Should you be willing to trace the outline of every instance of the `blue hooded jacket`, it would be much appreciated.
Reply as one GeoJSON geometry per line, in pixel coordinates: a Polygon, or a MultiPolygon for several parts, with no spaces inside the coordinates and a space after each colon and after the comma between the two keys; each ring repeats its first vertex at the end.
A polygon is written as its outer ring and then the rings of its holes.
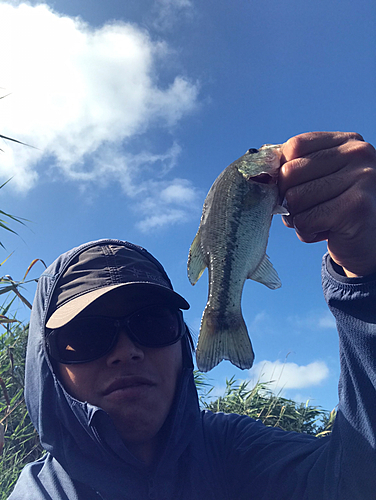
{"type": "MultiPolygon", "coordinates": [[[[62,255],[44,272],[39,281],[32,311],[26,362],[26,381],[25,396],[29,413],[47,453],[39,460],[25,467],[9,499],[14,500],[77,500],[147,500],[208,500],[212,499],[235,500],[368,500],[376,499],[376,455],[375,450],[376,402],[376,275],[363,279],[344,278],[326,255],[323,261],[323,286],[326,299],[336,319],[340,338],[341,372],[338,413],[332,435],[323,439],[267,427],[260,422],[245,416],[200,411],[193,376],[193,361],[186,356],[180,383],[167,421],[164,446],[153,466],[148,466],[133,456],[122,441],[109,416],[102,409],[75,399],[67,393],[55,375],[46,351],[44,336],[47,311],[57,281],[75,255],[98,241],[80,246],[62,255]]],[[[106,243],[125,244],[117,240],[100,240],[106,243]]]]}

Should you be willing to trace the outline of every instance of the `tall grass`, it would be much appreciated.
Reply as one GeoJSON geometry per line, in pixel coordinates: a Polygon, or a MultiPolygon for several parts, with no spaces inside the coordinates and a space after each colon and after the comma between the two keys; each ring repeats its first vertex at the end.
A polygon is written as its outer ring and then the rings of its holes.
{"type": "MultiPolygon", "coordinates": [[[[13,322],[2,322],[0,325],[4,331],[0,334],[0,384],[1,388],[0,407],[0,423],[4,428],[5,442],[0,463],[0,499],[5,500],[9,495],[21,471],[25,464],[36,459],[41,455],[42,451],[37,434],[28,416],[23,396],[24,380],[24,363],[28,329],[28,325],[24,325],[13,318],[13,322]]],[[[1,310],[2,316],[7,318],[8,306],[1,310]]]]}
{"type": "Polygon", "coordinates": [[[0,500],[5,500],[9,495],[22,469],[27,463],[36,459],[42,454],[43,450],[39,443],[39,439],[27,413],[23,392],[24,388],[24,379],[25,359],[28,329],[28,323],[24,323],[18,320],[15,313],[11,312],[15,301],[19,300],[30,309],[31,305],[22,293],[22,287],[27,285],[26,277],[32,268],[39,260],[35,259],[30,265],[21,281],[16,283],[8,274],[0,278],[0,293],[4,301],[0,309],[0,425],[2,429],[3,438],[2,454],[0,462],[0,500]]]}
{"type": "Polygon", "coordinates": [[[304,403],[299,403],[274,393],[267,387],[271,384],[258,382],[251,388],[248,381],[239,383],[233,377],[226,381],[226,388],[223,396],[213,398],[211,395],[214,389],[206,384],[202,377],[198,375],[200,399],[202,407],[214,412],[235,413],[248,416],[252,418],[261,420],[266,426],[277,427],[287,431],[294,431],[322,437],[330,433],[334,422],[336,411],[329,412],[317,406],[310,405],[308,401],[304,403]]]}
{"type": "MultiPolygon", "coordinates": [[[[17,312],[12,312],[15,308],[15,301],[20,301],[30,309],[31,305],[23,294],[23,287],[31,282],[26,280],[28,274],[39,259],[35,259],[31,263],[21,281],[15,281],[10,275],[0,276],[0,294],[2,302],[0,306],[0,456],[0,500],[5,500],[9,495],[21,471],[25,464],[38,458],[43,451],[39,443],[39,439],[27,413],[23,392],[24,388],[24,379],[25,357],[28,329],[28,324],[20,321],[17,317],[17,312]]],[[[18,234],[8,225],[15,222],[23,224],[23,220],[0,210],[0,229],[6,230],[18,234]]],[[[8,261],[9,256],[0,265],[0,269],[8,261]]],[[[4,187],[6,183],[0,185],[0,189],[4,187]]]]}

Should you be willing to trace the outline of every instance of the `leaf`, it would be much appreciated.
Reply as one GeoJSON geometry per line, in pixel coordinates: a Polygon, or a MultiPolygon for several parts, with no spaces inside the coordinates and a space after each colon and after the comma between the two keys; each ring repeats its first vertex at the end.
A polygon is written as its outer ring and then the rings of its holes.
{"type": "MultiPolygon", "coordinates": [[[[10,219],[23,225],[25,225],[23,221],[27,221],[27,219],[20,218],[7,213],[1,210],[0,211],[0,216],[8,217],[10,219]]],[[[2,228],[12,233],[17,234],[14,230],[9,227],[8,226],[8,222],[4,220],[0,219],[0,228],[2,228]]],[[[2,189],[11,179],[6,180],[1,186],[0,184],[0,189],[2,189]]],[[[0,246],[4,248],[4,246],[0,241],[0,246]]],[[[1,134],[0,137],[2,137],[1,134]]]]}
{"type": "Polygon", "coordinates": [[[18,288],[21,284],[19,283],[14,282],[12,278],[8,275],[4,277],[0,278],[0,285],[3,283],[10,283],[9,286],[2,287],[2,289],[0,286],[0,295],[13,291],[17,296],[27,307],[31,309],[33,307],[32,306],[28,300],[19,292],[18,288]]]}
{"type": "Polygon", "coordinates": [[[0,324],[3,323],[8,323],[6,324],[18,322],[19,324],[19,320],[15,319],[11,319],[6,317],[7,316],[1,315],[0,316],[0,324]]]}
{"type": "Polygon", "coordinates": [[[9,256],[4,259],[4,261],[0,263],[0,266],[4,265],[9,258],[13,253],[13,251],[9,256]]]}
{"type": "Polygon", "coordinates": [[[30,303],[18,290],[16,284],[13,285],[13,290],[14,292],[26,306],[30,309],[32,309],[32,305],[30,303]]]}
{"type": "Polygon", "coordinates": [[[0,138],[11,141],[16,142],[16,143],[30,147],[34,149],[39,149],[27,144],[15,139],[5,136],[0,134],[0,138]]]}
{"type": "MultiPolygon", "coordinates": [[[[14,287],[12,285],[8,285],[10,286],[0,288],[0,295],[8,293],[14,290],[14,287]]],[[[3,278],[0,279],[0,284],[4,283],[3,282],[3,278]]]]}
{"type": "Polygon", "coordinates": [[[28,267],[28,268],[23,278],[24,281],[25,279],[32,268],[37,262],[41,262],[44,266],[46,269],[47,267],[45,263],[42,259],[34,259],[28,267]]]}
{"type": "Polygon", "coordinates": [[[6,401],[8,406],[10,406],[10,401],[8,393],[4,380],[0,377],[0,385],[2,389],[4,397],[6,401]]]}

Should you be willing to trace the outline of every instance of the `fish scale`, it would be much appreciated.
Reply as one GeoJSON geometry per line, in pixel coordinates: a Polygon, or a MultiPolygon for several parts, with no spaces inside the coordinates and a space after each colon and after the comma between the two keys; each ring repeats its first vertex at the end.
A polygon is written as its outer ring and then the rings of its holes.
{"type": "Polygon", "coordinates": [[[280,164],[281,150],[279,145],[268,145],[256,150],[251,150],[227,167],[218,177],[211,188],[205,200],[199,229],[191,246],[188,261],[188,276],[192,284],[196,284],[206,267],[209,272],[209,286],[208,299],[202,318],[196,354],[197,367],[202,371],[209,371],[222,360],[227,359],[240,368],[251,368],[254,358],[253,349],[241,311],[241,299],[244,284],[247,278],[260,282],[273,289],[282,285],[276,272],[265,253],[271,221],[273,213],[287,213],[278,203],[278,189],[276,181],[280,164]],[[271,182],[265,182],[265,177],[259,183],[257,178],[261,173],[271,182]]]}

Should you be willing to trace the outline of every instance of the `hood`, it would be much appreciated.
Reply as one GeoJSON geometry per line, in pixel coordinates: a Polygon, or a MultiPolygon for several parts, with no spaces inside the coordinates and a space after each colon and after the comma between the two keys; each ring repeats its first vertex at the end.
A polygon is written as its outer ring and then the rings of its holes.
{"type": "MultiPolygon", "coordinates": [[[[42,445],[61,465],[71,477],[96,489],[103,488],[104,475],[108,494],[116,496],[115,489],[126,488],[127,470],[144,472],[147,466],[131,454],[123,443],[107,413],[95,406],[75,399],[67,393],[57,378],[47,354],[45,342],[45,326],[48,308],[58,279],[75,256],[88,248],[102,243],[135,246],[120,240],[105,239],[84,244],[61,255],[39,278],[31,315],[26,361],[25,388],[25,400],[32,421],[39,434],[42,445]],[[121,478],[119,482],[119,469],[121,478]]],[[[184,346],[184,362],[183,371],[172,408],[166,424],[165,435],[165,446],[153,468],[170,468],[188,446],[199,420],[199,410],[198,399],[193,377],[193,364],[189,349],[184,346]]]]}

